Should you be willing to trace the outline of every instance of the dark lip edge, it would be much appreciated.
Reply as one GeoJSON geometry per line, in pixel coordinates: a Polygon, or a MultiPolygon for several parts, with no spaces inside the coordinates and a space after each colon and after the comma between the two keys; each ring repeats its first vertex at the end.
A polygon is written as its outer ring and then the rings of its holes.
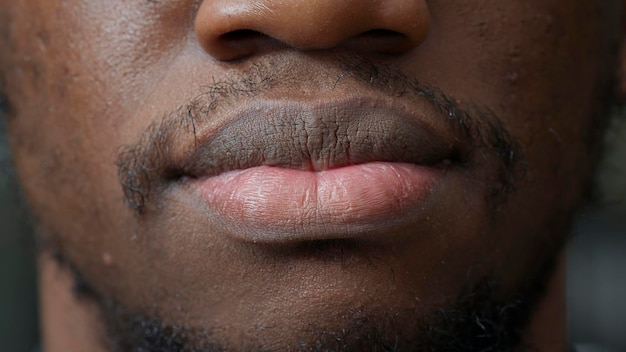
{"type": "MultiPolygon", "coordinates": [[[[380,159],[374,158],[352,163],[337,164],[322,170],[299,170],[315,172],[330,170],[352,165],[357,165],[372,162],[395,162],[408,163],[441,170],[447,170],[454,166],[464,166],[464,156],[470,152],[462,150],[466,147],[464,142],[455,135],[454,131],[450,131],[451,137],[447,138],[433,126],[409,111],[402,103],[400,109],[392,107],[386,100],[398,98],[384,96],[388,99],[384,99],[367,95],[351,95],[347,98],[337,99],[303,99],[299,100],[289,99],[257,99],[238,108],[235,113],[231,113],[220,123],[208,133],[202,133],[181,148],[184,161],[168,167],[164,173],[168,182],[184,182],[190,179],[203,179],[213,177],[230,171],[241,170],[259,166],[268,166],[292,169],[296,168],[277,164],[265,163],[256,163],[234,168],[222,168],[212,172],[204,172],[200,173],[192,172],[190,165],[192,160],[223,131],[235,124],[260,105],[285,105],[330,106],[342,106],[351,105],[355,108],[362,108],[366,104],[370,106],[385,110],[424,131],[430,136],[444,142],[449,146],[448,155],[434,162],[420,162],[406,161],[399,159],[380,159]],[[366,103],[356,104],[360,101],[366,103]]],[[[439,113],[426,102],[422,103],[432,109],[431,116],[439,113]]],[[[414,104],[417,110],[418,104],[414,104]]]]}

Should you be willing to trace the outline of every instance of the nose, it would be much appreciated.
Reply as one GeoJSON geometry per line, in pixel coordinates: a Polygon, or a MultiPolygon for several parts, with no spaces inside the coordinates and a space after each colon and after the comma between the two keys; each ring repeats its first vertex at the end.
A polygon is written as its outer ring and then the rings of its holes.
{"type": "Polygon", "coordinates": [[[429,26],[428,8],[425,0],[204,0],[199,8],[195,21],[195,29],[197,37],[205,51],[218,60],[226,61],[239,59],[274,49],[289,47],[301,50],[315,50],[345,47],[361,51],[388,54],[399,54],[410,50],[423,41],[427,34],[429,26]]]}

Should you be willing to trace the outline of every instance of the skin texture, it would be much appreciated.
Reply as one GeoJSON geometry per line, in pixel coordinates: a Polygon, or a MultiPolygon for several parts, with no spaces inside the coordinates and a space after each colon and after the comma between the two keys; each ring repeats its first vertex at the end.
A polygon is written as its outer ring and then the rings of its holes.
{"type": "MultiPolygon", "coordinates": [[[[619,36],[618,2],[553,0],[503,1],[242,1],[2,0],[0,39],[2,85],[9,107],[5,126],[15,166],[44,247],[41,258],[44,347],[46,351],[114,349],[106,336],[116,318],[99,311],[99,305],[157,318],[166,325],[193,328],[188,342],[197,343],[208,335],[229,351],[260,346],[270,350],[295,350],[298,344],[312,350],[321,333],[370,328],[373,321],[387,321],[380,333],[406,350],[415,349],[418,331],[465,292],[493,280],[488,302],[516,302],[523,298],[525,311],[539,304],[524,335],[527,342],[545,351],[563,350],[562,283],[560,252],[572,217],[584,197],[596,161],[619,36]],[[428,210],[402,226],[374,229],[316,230],[314,235],[268,240],[264,234],[254,240],[207,209],[190,182],[207,176],[184,162],[204,139],[235,120],[233,110],[269,101],[309,106],[352,98],[343,115],[359,119],[358,106],[388,106],[412,110],[412,119],[438,132],[459,153],[434,163],[442,175],[431,195],[417,206],[428,210]],[[80,276],[88,289],[72,297],[70,271],[80,276]],[[469,122],[469,133],[455,132],[461,121],[469,122]],[[198,125],[181,124],[189,112],[198,125]]],[[[329,167],[323,157],[335,149],[321,142],[310,147],[321,155],[310,159],[313,170],[329,167]]],[[[282,144],[301,135],[280,127],[267,144],[290,150],[282,144]]],[[[271,113],[260,113],[259,133],[266,133],[271,113]]],[[[221,154],[243,150],[247,144],[235,142],[221,154]]],[[[308,233],[305,220],[298,222],[293,234],[308,233]]],[[[293,168],[306,169],[300,159],[293,168]]],[[[372,122],[360,129],[372,131],[372,122]]]]}

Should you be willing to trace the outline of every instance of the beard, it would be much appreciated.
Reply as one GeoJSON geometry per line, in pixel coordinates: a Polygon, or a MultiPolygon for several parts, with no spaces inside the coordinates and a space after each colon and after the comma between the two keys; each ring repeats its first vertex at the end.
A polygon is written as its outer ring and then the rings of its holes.
{"type": "Polygon", "coordinates": [[[483,352],[534,350],[524,340],[525,331],[536,306],[543,296],[556,267],[556,255],[550,258],[524,287],[511,294],[502,296],[501,281],[495,277],[486,277],[472,286],[464,288],[458,296],[427,314],[416,311],[349,310],[340,325],[333,323],[332,328],[311,324],[309,330],[301,334],[297,340],[285,341],[278,332],[276,341],[257,342],[252,335],[235,346],[223,344],[213,328],[166,323],[164,318],[133,311],[114,299],[101,295],[85,280],[74,266],[57,253],[55,257],[61,265],[72,272],[74,280],[74,291],[76,298],[84,303],[96,303],[104,327],[102,340],[108,351],[115,352],[204,352],[227,351],[254,352],[279,351],[343,351],[347,352],[356,351],[483,352]]]}

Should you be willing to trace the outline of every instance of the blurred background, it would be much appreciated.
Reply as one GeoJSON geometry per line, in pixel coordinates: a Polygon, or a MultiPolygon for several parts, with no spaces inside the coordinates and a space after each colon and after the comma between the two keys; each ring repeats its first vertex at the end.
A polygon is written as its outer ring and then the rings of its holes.
{"type": "Polygon", "coordinates": [[[38,338],[36,276],[34,257],[34,242],[24,209],[19,204],[17,187],[8,167],[8,154],[3,138],[3,129],[0,127],[0,352],[32,352],[38,338]]]}
{"type": "MultiPolygon", "coordinates": [[[[616,121],[608,136],[607,153],[598,177],[598,198],[593,205],[583,212],[574,227],[573,238],[568,249],[569,262],[568,275],[568,316],[571,341],[586,352],[605,352],[626,351],[626,117],[616,121]]],[[[37,321],[36,279],[34,260],[34,246],[25,211],[18,205],[16,186],[7,166],[8,156],[4,143],[0,142],[0,352],[32,352],[37,343],[38,330],[37,321]]]]}
{"type": "Polygon", "coordinates": [[[568,316],[571,340],[581,346],[587,346],[589,352],[626,351],[626,111],[622,111],[607,134],[606,153],[597,177],[597,201],[580,216],[574,230],[574,236],[568,248],[568,316]]]}

